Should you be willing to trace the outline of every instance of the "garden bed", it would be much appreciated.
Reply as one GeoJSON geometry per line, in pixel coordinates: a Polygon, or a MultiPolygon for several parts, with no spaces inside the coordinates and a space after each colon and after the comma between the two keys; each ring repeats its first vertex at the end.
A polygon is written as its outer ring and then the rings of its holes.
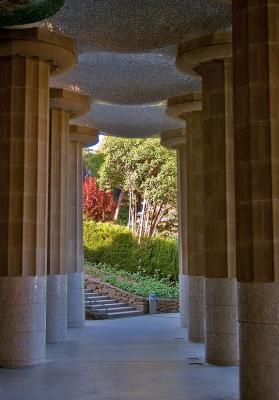
{"type": "Polygon", "coordinates": [[[92,264],[87,262],[85,265],[86,276],[85,281],[85,287],[116,300],[132,305],[145,313],[148,313],[148,298],[150,293],[155,293],[158,299],[157,302],[157,312],[179,312],[179,303],[178,298],[179,292],[178,285],[163,279],[159,279],[156,277],[143,276],[140,272],[134,273],[130,273],[126,271],[114,268],[110,266],[102,264],[92,264]]]}

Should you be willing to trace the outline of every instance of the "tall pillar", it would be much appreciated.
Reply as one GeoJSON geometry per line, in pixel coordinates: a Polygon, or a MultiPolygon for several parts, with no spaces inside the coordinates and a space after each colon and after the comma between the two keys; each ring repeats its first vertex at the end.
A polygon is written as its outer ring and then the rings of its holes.
{"type": "Polygon", "coordinates": [[[68,263],[68,328],[78,328],[83,326],[85,319],[84,296],[84,270],[83,247],[83,227],[82,187],[83,175],[82,148],[86,146],[90,146],[95,145],[98,141],[98,131],[89,127],[74,125],[70,125],[70,132],[69,157],[68,182],[68,263]]]}
{"type": "Polygon", "coordinates": [[[47,291],[46,314],[46,342],[51,343],[65,340],[67,329],[67,252],[68,230],[68,182],[67,178],[68,172],[69,136],[69,122],[70,118],[77,118],[86,113],[90,110],[90,97],[71,91],[55,88],[51,88],[50,93],[50,129],[49,152],[49,178],[48,213],[48,246],[47,269],[47,291]]]}
{"type": "Polygon", "coordinates": [[[183,222],[186,233],[185,238],[186,243],[185,250],[185,272],[188,276],[188,337],[190,341],[200,342],[204,342],[204,281],[205,249],[204,245],[205,225],[204,193],[203,174],[203,154],[202,129],[201,94],[197,93],[192,93],[187,95],[169,99],[167,111],[167,115],[177,118],[182,118],[186,123],[186,140],[185,153],[182,155],[184,160],[183,165],[186,174],[185,183],[185,200],[184,204],[186,216],[183,222]]]}
{"type": "Polygon", "coordinates": [[[235,365],[238,361],[237,310],[237,299],[235,233],[235,200],[234,177],[234,157],[232,89],[231,34],[227,32],[223,33],[216,33],[199,38],[181,45],[178,51],[177,65],[186,72],[198,73],[202,75],[203,87],[202,91],[203,113],[205,212],[205,270],[206,274],[205,289],[205,317],[206,359],[209,363],[225,365],[235,365]]]}
{"type": "Polygon", "coordinates": [[[240,400],[278,400],[279,392],[279,283],[279,157],[279,32],[278,28],[279,18],[279,4],[277,0],[233,1],[233,51],[234,83],[234,122],[236,173],[236,221],[237,265],[240,348],[240,400]]]}
{"type": "Polygon", "coordinates": [[[177,198],[178,220],[178,231],[179,253],[179,299],[180,321],[180,326],[186,328],[188,325],[188,312],[187,289],[188,284],[187,263],[187,231],[186,194],[187,181],[186,166],[186,138],[184,129],[173,129],[165,132],[161,134],[161,143],[164,147],[177,150],[177,198]]]}
{"type": "Polygon", "coordinates": [[[36,28],[32,29],[0,31],[0,151],[1,155],[0,172],[0,220],[1,224],[0,247],[1,260],[0,273],[0,367],[15,367],[33,365],[43,362],[45,357],[46,317],[46,277],[47,212],[48,126],[49,100],[49,75],[66,69],[74,64],[76,57],[72,40],[57,34],[36,28]]]}

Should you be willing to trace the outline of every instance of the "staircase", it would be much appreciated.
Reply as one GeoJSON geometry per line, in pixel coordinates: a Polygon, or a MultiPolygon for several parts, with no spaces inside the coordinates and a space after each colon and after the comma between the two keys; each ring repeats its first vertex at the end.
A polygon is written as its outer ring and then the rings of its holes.
{"type": "Polygon", "coordinates": [[[86,314],[88,318],[95,319],[111,319],[127,317],[143,315],[143,312],[125,303],[119,302],[108,297],[94,292],[90,289],[85,289],[85,304],[86,314]]]}

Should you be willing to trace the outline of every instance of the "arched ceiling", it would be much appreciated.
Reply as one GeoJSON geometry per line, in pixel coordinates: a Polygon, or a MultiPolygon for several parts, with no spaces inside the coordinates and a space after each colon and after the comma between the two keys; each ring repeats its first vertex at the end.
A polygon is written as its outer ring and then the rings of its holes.
{"type": "Polygon", "coordinates": [[[66,74],[60,75],[53,77],[51,84],[58,87],[63,87],[74,88],[90,95],[95,100],[113,103],[130,105],[154,103],[192,91],[200,90],[201,85],[200,80],[194,79],[178,71],[175,65],[176,51],[176,46],[165,48],[142,53],[117,53],[93,51],[84,53],[79,55],[78,65],[66,74]]]}
{"type": "Polygon", "coordinates": [[[74,123],[91,126],[93,126],[108,135],[124,137],[146,137],[158,135],[165,130],[183,127],[183,122],[169,117],[165,113],[166,104],[162,103],[152,104],[140,106],[132,106],[101,103],[97,103],[92,106],[91,111],[86,115],[76,120],[71,121],[74,123]]]}
{"type": "Polygon", "coordinates": [[[183,40],[199,36],[210,32],[227,28],[231,22],[231,6],[222,0],[82,0],[66,0],[64,8],[50,19],[52,29],[62,32],[76,39],[80,51],[91,49],[132,52],[155,48],[160,48],[178,43],[183,40]]]}
{"type": "Polygon", "coordinates": [[[79,123],[95,127],[110,135],[130,137],[145,137],[160,134],[163,130],[179,128],[183,125],[180,121],[171,119],[165,115],[165,103],[168,98],[185,94],[191,91],[200,91],[201,82],[179,72],[175,66],[177,44],[181,41],[214,31],[228,28],[231,23],[231,5],[226,0],[82,0],[66,0],[63,8],[54,16],[40,24],[46,28],[67,34],[76,40],[79,55],[77,66],[66,74],[54,77],[51,84],[55,86],[74,89],[90,95],[92,99],[92,107],[90,113],[78,120],[79,123]]]}

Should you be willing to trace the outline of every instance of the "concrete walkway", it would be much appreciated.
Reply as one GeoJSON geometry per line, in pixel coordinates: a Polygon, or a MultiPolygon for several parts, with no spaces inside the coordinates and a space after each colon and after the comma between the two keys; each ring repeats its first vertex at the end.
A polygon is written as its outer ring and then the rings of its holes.
{"type": "Polygon", "coordinates": [[[88,321],[85,329],[75,329],[69,330],[67,343],[48,345],[47,350],[47,363],[37,367],[14,370],[0,369],[0,400],[206,400],[237,400],[238,372],[237,367],[216,367],[203,364],[203,345],[185,342],[186,330],[178,327],[179,323],[177,314],[166,315],[146,316],[115,320],[88,321]]]}

